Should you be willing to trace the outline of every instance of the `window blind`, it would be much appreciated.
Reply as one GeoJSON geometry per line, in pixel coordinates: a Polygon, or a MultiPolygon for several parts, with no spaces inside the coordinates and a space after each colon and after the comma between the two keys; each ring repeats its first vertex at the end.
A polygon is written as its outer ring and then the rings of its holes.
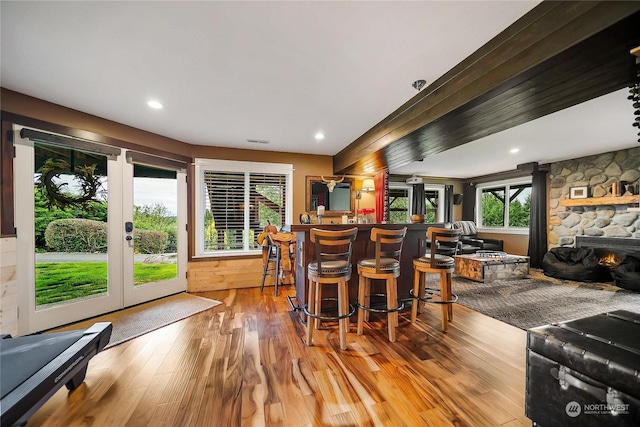
{"type": "Polygon", "coordinates": [[[234,250],[243,249],[244,211],[245,197],[244,193],[245,183],[245,173],[239,172],[227,172],[205,171],[204,176],[207,198],[206,208],[211,212],[216,232],[216,242],[208,242],[208,248],[215,250],[234,250]]]}

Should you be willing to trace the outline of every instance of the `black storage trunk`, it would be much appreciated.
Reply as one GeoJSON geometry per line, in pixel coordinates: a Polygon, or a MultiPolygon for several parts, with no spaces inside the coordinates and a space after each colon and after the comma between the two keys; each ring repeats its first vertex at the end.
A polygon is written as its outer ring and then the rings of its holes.
{"type": "Polygon", "coordinates": [[[533,328],[528,331],[526,398],[526,414],[535,424],[543,427],[554,426],[640,426],[640,314],[627,311],[620,310],[585,318],[533,328]]]}

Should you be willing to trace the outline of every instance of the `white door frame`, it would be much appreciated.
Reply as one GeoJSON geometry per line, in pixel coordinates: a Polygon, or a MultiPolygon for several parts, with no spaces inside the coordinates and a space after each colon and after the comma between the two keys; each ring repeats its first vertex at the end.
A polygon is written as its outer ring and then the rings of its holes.
{"type": "Polygon", "coordinates": [[[120,267],[122,256],[122,245],[118,243],[122,236],[113,224],[122,224],[122,198],[117,196],[118,191],[113,189],[122,188],[122,173],[121,169],[122,155],[115,160],[107,160],[108,192],[108,283],[107,294],[79,300],[36,310],[35,295],[35,228],[33,178],[34,174],[34,143],[28,139],[20,137],[19,131],[22,126],[14,126],[14,141],[16,156],[14,160],[15,194],[18,263],[16,271],[18,282],[25,285],[19,287],[18,300],[18,333],[22,335],[48,329],[100,314],[116,310],[122,307],[122,271],[120,267]]]}

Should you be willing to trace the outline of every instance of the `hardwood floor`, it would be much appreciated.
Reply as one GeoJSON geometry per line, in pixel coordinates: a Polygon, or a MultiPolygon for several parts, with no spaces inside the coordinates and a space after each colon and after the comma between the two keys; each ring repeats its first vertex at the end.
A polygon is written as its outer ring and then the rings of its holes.
{"type": "Polygon", "coordinates": [[[458,305],[454,305],[454,318],[446,335],[441,332],[440,307],[430,304],[413,325],[409,323],[410,311],[401,312],[396,343],[388,343],[386,317],[372,314],[362,336],[356,335],[355,315],[351,320],[347,351],[340,350],[337,324],[328,323],[315,334],[316,345],[307,348],[304,342],[304,327],[290,309],[285,297],[294,294],[293,286],[283,286],[277,299],[270,288],[261,295],[258,288],[202,293],[197,294],[224,302],[219,306],[99,353],[90,363],[85,382],[73,392],[61,388],[30,420],[28,426],[351,426],[531,426],[524,414],[525,361],[526,332],[458,305]]]}

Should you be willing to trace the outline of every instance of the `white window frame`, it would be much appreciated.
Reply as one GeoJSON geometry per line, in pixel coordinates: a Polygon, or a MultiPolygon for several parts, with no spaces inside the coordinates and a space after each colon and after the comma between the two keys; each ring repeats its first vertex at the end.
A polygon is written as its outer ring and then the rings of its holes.
{"type": "MultiPolygon", "coordinates": [[[[193,258],[210,257],[221,257],[253,255],[261,253],[261,249],[248,249],[248,236],[243,236],[243,250],[204,251],[204,211],[206,207],[206,187],[204,183],[204,175],[206,171],[229,172],[245,172],[245,182],[248,183],[250,173],[269,173],[286,175],[285,224],[291,224],[293,215],[293,164],[236,161],[209,159],[197,158],[194,163],[195,169],[195,211],[196,221],[195,234],[196,250],[193,258]]],[[[248,187],[245,191],[244,232],[249,233],[249,194],[248,187]]]]}
{"type": "MultiPolygon", "coordinates": [[[[424,184],[425,191],[438,191],[438,201],[439,201],[437,209],[435,222],[444,222],[444,190],[445,186],[440,184],[424,184]]],[[[409,223],[412,210],[413,190],[413,186],[404,183],[396,182],[389,182],[389,188],[400,189],[408,189],[408,208],[406,222],[409,223]]]]}
{"type": "MultiPolygon", "coordinates": [[[[508,226],[496,227],[484,226],[482,223],[482,192],[487,189],[500,187],[505,189],[505,197],[508,197],[510,188],[513,185],[532,184],[532,178],[530,177],[523,177],[506,180],[495,181],[479,184],[476,187],[476,199],[475,220],[479,232],[493,232],[495,233],[529,235],[529,227],[512,227],[508,226]]],[[[509,225],[509,204],[505,202],[504,211],[504,223],[509,225]]]]}

